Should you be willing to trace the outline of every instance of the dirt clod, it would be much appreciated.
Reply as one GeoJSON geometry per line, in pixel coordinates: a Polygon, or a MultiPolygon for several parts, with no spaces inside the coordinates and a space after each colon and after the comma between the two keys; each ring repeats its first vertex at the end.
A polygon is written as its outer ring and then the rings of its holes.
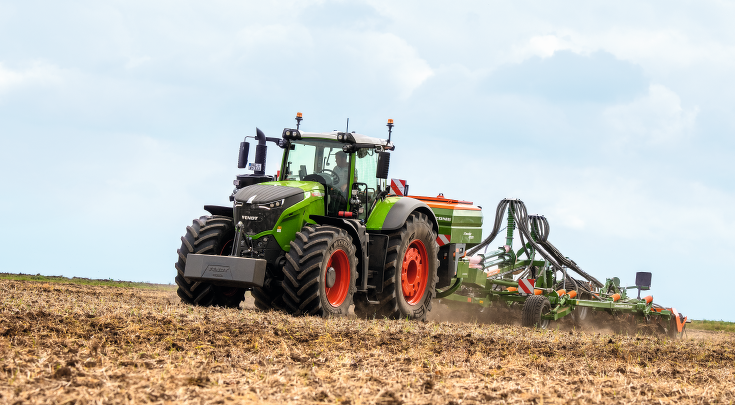
{"type": "Polygon", "coordinates": [[[59,368],[54,372],[53,377],[59,379],[70,377],[72,374],[71,368],[69,367],[64,366],[59,368]]]}

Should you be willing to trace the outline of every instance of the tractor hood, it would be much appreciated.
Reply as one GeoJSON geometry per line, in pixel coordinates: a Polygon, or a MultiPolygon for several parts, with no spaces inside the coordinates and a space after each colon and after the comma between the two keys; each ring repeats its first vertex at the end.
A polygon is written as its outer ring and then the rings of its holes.
{"type": "Polygon", "coordinates": [[[285,210],[304,200],[305,192],[299,188],[279,185],[255,184],[244,188],[238,191],[235,196],[235,202],[233,215],[236,223],[243,223],[244,231],[247,235],[254,235],[274,229],[285,210]]]}
{"type": "Polygon", "coordinates": [[[279,185],[261,184],[256,184],[240,189],[234,196],[236,202],[244,202],[250,204],[263,204],[278,201],[297,195],[301,195],[303,200],[304,191],[300,188],[279,185]]]}

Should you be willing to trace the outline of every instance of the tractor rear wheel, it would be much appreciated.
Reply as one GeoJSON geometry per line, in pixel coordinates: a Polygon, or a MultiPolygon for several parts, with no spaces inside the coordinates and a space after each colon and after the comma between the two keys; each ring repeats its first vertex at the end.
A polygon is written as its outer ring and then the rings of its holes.
{"type": "Polygon", "coordinates": [[[234,237],[234,227],[232,217],[216,216],[204,216],[194,220],[191,226],[187,226],[185,235],[181,237],[182,245],[177,251],[179,260],[174,264],[177,271],[175,281],[178,286],[177,295],[187,304],[198,306],[219,306],[233,308],[237,308],[244,297],[245,289],[215,286],[207,282],[191,281],[184,277],[187,256],[191,253],[214,255],[229,255],[234,237]]]}
{"type": "Polygon", "coordinates": [[[356,249],[349,234],[342,229],[331,226],[309,226],[303,228],[290,243],[291,248],[286,257],[286,264],[283,269],[284,274],[283,289],[283,302],[285,310],[294,315],[315,315],[324,317],[337,316],[346,316],[356,291],[357,265],[356,249]]]}
{"type": "Polygon", "coordinates": [[[401,229],[389,235],[389,239],[384,273],[383,292],[376,294],[376,300],[379,304],[369,305],[366,298],[356,302],[355,309],[356,315],[367,318],[374,317],[385,317],[393,319],[405,318],[420,320],[425,320],[428,313],[431,309],[431,301],[436,295],[437,271],[439,263],[438,258],[438,246],[436,241],[437,235],[431,223],[425,214],[415,212],[409,216],[401,229]]]}
{"type": "Polygon", "coordinates": [[[534,295],[528,297],[524,303],[522,315],[522,325],[526,327],[535,327],[541,329],[547,329],[550,323],[550,320],[542,318],[542,316],[548,313],[551,309],[550,302],[547,297],[540,295],[534,295]]]}

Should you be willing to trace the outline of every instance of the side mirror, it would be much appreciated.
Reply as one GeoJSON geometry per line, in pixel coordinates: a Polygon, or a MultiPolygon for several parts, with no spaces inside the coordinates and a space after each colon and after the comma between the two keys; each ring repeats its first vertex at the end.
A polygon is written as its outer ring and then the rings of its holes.
{"type": "Polygon", "coordinates": [[[247,163],[249,148],[249,143],[247,142],[241,142],[240,145],[238,160],[238,168],[242,169],[247,167],[247,163]]]}
{"type": "Polygon", "coordinates": [[[386,152],[378,152],[378,159],[376,173],[376,178],[387,179],[388,177],[390,161],[390,153],[386,152]]]}

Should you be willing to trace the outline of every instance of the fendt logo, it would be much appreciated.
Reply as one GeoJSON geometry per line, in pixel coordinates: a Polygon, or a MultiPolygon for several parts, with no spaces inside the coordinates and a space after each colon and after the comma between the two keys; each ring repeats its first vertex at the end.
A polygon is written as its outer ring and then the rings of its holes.
{"type": "Polygon", "coordinates": [[[260,218],[257,216],[252,216],[242,215],[242,219],[245,220],[254,221],[256,221],[260,218]]]}
{"type": "Polygon", "coordinates": [[[214,277],[223,277],[223,273],[227,273],[231,270],[229,270],[229,266],[209,265],[205,268],[205,273],[211,273],[210,275],[214,277]]]}

